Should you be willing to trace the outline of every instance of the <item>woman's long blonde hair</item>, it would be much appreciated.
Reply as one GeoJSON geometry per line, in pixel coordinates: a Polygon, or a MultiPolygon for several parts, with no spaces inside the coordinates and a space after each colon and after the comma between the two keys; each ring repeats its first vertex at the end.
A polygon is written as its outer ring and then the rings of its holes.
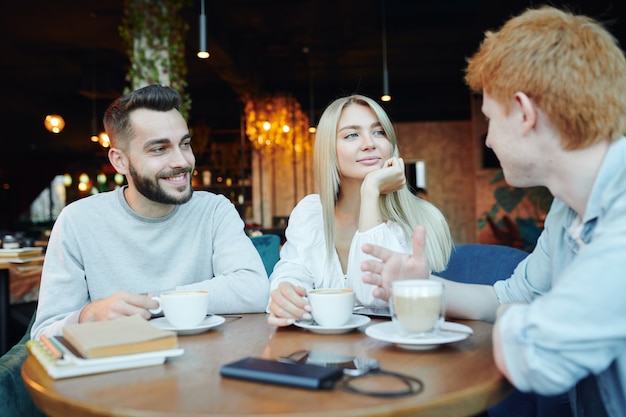
{"type": "MultiPolygon", "coordinates": [[[[326,242],[329,259],[333,259],[335,231],[335,207],[341,188],[341,181],[338,167],[336,147],[337,139],[337,128],[343,109],[350,105],[360,105],[369,107],[376,115],[392,146],[392,156],[399,157],[399,153],[395,131],[389,118],[380,105],[370,98],[360,95],[351,95],[334,101],[326,108],[319,121],[314,148],[314,160],[315,174],[320,194],[326,242]]],[[[442,213],[432,204],[415,196],[406,185],[398,191],[380,196],[379,204],[384,219],[393,221],[401,226],[408,241],[412,242],[413,229],[420,224],[426,228],[426,252],[432,271],[440,271],[446,268],[451,252],[452,242],[449,227],[442,213]]]]}

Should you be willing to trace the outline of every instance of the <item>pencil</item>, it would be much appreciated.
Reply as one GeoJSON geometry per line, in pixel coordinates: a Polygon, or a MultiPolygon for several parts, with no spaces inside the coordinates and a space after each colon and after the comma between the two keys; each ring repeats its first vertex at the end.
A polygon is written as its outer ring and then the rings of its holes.
{"type": "Polygon", "coordinates": [[[67,357],[68,353],[67,349],[59,339],[57,336],[54,336],[49,338],[49,340],[59,351],[62,357],[65,358],[67,357]]]}
{"type": "Polygon", "coordinates": [[[42,342],[47,349],[48,349],[55,359],[62,359],[63,355],[59,350],[46,336],[42,334],[40,337],[41,342],[42,342]]]}

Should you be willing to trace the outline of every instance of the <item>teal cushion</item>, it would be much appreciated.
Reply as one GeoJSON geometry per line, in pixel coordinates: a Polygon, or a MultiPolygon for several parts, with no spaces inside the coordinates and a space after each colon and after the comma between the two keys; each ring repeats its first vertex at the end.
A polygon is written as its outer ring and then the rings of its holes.
{"type": "Polygon", "coordinates": [[[278,235],[270,234],[265,234],[263,235],[249,237],[250,238],[261,257],[268,276],[269,277],[273,271],[275,264],[278,262],[280,254],[280,238],[278,235]]]}

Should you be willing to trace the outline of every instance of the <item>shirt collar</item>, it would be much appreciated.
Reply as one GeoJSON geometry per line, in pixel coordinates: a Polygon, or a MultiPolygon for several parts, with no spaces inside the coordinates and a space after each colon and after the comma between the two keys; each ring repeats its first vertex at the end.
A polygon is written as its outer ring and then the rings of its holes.
{"type": "Polygon", "coordinates": [[[583,224],[600,216],[602,212],[604,199],[603,196],[606,190],[610,188],[610,182],[617,180],[623,175],[622,172],[626,163],[626,137],[623,136],[611,143],[599,170],[590,194],[583,220],[583,224]]]}

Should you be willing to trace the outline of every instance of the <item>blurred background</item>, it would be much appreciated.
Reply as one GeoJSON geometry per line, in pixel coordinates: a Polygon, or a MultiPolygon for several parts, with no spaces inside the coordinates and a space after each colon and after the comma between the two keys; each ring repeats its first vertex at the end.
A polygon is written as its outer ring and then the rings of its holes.
{"type": "MultiPolygon", "coordinates": [[[[171,8],[183,26],[177,32],[183,53],[175,58],[187,72],[175,81],[183,82],[189,104],[188,121],[193,133],[198,166],[198,187],[228,194],[247,222],[273,227],[276,219],[284,222],[295,202],[306,193],[314,192],[309,156],[285,163],[293,166],[294,188],[284,206],[273,176],[280,175],[280,167],[269,172],[268,158],[254,157],[259,147],[246,132],[246,104],[272,95],[295,100],[308,124],[314,126],[325,106],[336,97],[358,92],[378,99],[387,91],[393,99],[383,105],[395,123],[473,121],[473,100],[462,80],[466,59],[476,50],[486,30],[497,28],[509,17],[540,2],[513,0],[440,0],[436,1],[372,0],[175,0],[146,2],[171,8]],[[210,56],[205,60],[195,56],[204,41],[210,56]],[[202,14],[206,22],[204,38],[200,30],[202,14]]],[[[64,204],[93,192],[108,190],[124,182],[110,169],[101,137],[103,112],[110,102],[130,87],[131,48],[121,35],[134,23],[128,14],[128,0],[34,1],[24,2],[4,2],[0,9],[1,74],[3,83],[0,104],[0,230],[28,229],[37,224],[50,225],[64,204]],[[46,115],[61,115],[66,126],[57,134],[43,126],[46,115]],[[40,204],[39,214],[32,215],[32,205],[42,192],[49,194],[40,204]],[[55,202],[55,187],[65,190],[65,197],[55,202]],[[89,186],[77,189],[85,173],[89,186]]],[[[605,23],[617,38],[625,40],[624,2],[598,0],[594,1],[550,2],[595,17],[605,23]]],[[[438,174],[436,162],[426,161],[429,179],[429,199],[444,208],[450,204],[447,194],[458,194],[450,175],[438,174]]],[[[479,156],[477,169],[498,168],[497,160],[487,152],[479,156]]],[[[472,133],[458,136],[457,141],[473,140],[484,132],[472,122],[472,133]]],[[[408,148],[410,159],[424,160],[428,157],[408,148]]],[[[462,240],[476,240],[475,234],[458,233],[462,240]]],[[[135,43],[135,53],[141,54],[142,46],[135,43]]],[[[431,141],[451,134],[440,132],[431,141]]],[[[484,210],[475,209],[479,218],[484,210]]]]}

